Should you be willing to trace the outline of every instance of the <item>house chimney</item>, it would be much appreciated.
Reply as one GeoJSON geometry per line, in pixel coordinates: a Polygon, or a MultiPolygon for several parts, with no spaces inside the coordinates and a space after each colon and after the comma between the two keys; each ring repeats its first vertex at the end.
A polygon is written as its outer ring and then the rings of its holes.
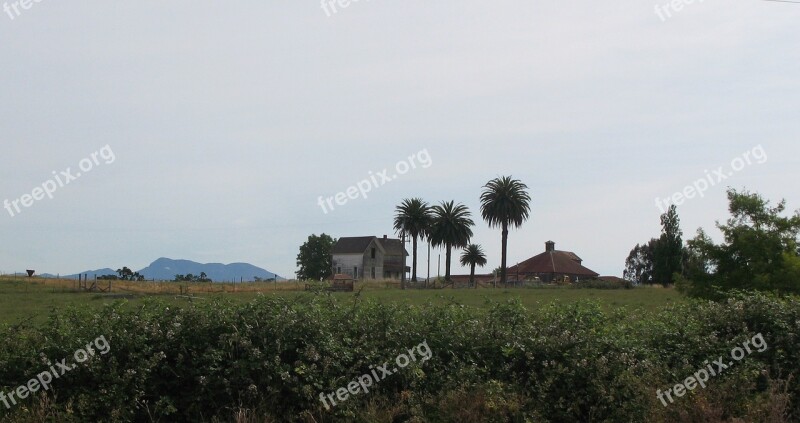
{"type": "Polygon", "coordinates": [[[388,237],[387,235],[383,235],[383,239],[385,240],[389,238],[388,237]]]}
{"type": "Polygon", "coordinates": [[[547,241],[546,244],[546,252],[551,252],[555,251],[555,243],[552,241],[547,241]]]}

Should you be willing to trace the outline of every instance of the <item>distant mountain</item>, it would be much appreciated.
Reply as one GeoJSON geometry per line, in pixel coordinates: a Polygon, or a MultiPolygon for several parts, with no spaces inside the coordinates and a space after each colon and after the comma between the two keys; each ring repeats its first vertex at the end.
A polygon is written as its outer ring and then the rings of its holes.
{"type": "MultiPolygon", "coordinates": [[[[235,263],[231,264],[211,263],[205,264],[187,260],[175,260],[167,258],[159,258],[148,266],[137,271],[148,280],[162,280],[169,281],[174,280],[176,274],[186,275],[191,274],[197,276],[204,272],[212,280],[216,282],[224,282],[241,281],[252,282],[257,277],[265,280],[275,278],[279,280],[286,280],[273,273],[247,263],[235,263]]],[[[105,269],[89,270],[80,273],[87,275],[91,278],[104,275],[117,275],[116,269],[104,268],[105,269]]],[[[77,278],[79,274],[62,276],[66,278],[77,278]]],[[[44,274],[41,277],[54,277],[54,275],[44,274]]]]}
{"type": "Polygon", "coordinates": [[[186,275],[191,274],[196,276],[203,272],[206,273],[207,277],[217,282],[234,281],[239,282],[240,280],[249,281],[254,281],[256,276],[262,279],[269,279],[277,277],[280,279],[277,275],[266,270],[247,263],[237,263],[229,264],[213,263],[203,264],[187,260],[174,260],[166,258],[160,258],[138,272],[147,279],[166,280],[173,280],[176,274],[186,275]]]}
{"type": "MultiPolygon", "coordinates": [[[[103,269],[91,270],[84,271],[86,272],[81,272],[81,275],[85,274],[92,278],[96,275],[99,277],[100,276],[112,274],[117,275],[116,270],[108,268],[103,269]]],[[[35,276],[46,278],[55,278],[59,275],[55,275],[47,273],[39,275],[35,276]]],[[[70,279],[77,279],[78,273],[73,275],[61,275],[59,276],[63,278],[70,279]]]]}

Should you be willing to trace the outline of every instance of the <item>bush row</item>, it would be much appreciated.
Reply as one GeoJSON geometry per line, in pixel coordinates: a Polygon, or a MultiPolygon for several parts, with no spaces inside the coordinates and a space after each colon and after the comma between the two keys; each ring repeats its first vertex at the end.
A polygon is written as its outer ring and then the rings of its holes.
{"type": "Polygon", "coordinates": [[[0,332],[0,391],[9,392],[48,368],[47,364],[68,356],[102,334],[112,348],[54,381],[51,391],[40,392],[8,411],[0,402],[0,415],[10,421],[259,421],[331,421],[536,422],[724,421],[737,418],[753,421],[790,421],[799,419],[797,370],[800,359],[800,302],[794,298],[778,298],[762,294],[737,294],[723,302],[696,302],[672,306],[656,313],[624,310],[604,314],[598,304],[588,302],[529,310],[514,300],[477,311],[457,304],[416,306],[335,300],[325,293],[292,299],[262,296],[243,306],[220,301],[176,307],[154,299],[135,309],[121,302],[99,311],[66,310],[58,313],[43,327],[5,327],[0,332]],[[368,394],[358,394],[328,411],[320,401],[319,393],[329,393],[425,341],[433,354],[429,361],[413,363],[375,385],[368,394]],[[760,332],[769,347],[763,352],[755,351],[701,387],[665,406],[655,394],[670,388],[760,332]]]}

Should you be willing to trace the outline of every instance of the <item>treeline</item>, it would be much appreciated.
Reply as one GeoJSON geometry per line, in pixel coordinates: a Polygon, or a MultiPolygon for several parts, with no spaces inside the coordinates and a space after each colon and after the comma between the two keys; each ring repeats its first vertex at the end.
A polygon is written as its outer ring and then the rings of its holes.
{"type": "Polygon", "coordinates": [[[674,205],[661,217],[662,233],[660,237],[635,246],[626,260],[624,277],[636,284],[655,284],[674,285],[680,290],[692,296],[708,298],[719,298],[723,292],[734,289],[767,291],[800,294],[800,246],[797,239],[800,229],[800,211],[785,217],[786,203],[784,199],[774,206],[758,194],[746,191],[740,192],[730,189],[728,193],[730,218],[724,223],[716,223],[725,240],[717,245],[701,227],[696,236],[684,243],[678,215],[674,205]]]}

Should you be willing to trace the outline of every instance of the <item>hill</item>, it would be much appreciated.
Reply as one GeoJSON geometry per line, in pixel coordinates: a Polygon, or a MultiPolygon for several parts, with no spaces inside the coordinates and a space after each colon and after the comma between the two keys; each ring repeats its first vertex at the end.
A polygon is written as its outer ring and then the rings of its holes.
{"type": "Polygon", "coordinates": [[[140,274],[144,275],[146,279],[167,280],[173,280],[176,274],[180,274],[185,275],[189,274],[198,275],[204,272],[211,279],[216,282],[231,281],[254,281],[256,277],[263,279],[270,279],[275,278],[282,279],[275,274],[263,269],[247,263],[234,263],[230,264],[212,263],[199,263],[188,260],[175,260],[167,258],[160,258],[143,269],[139,270],[140,274]]]}
{"type": "MultiPolygon", "coordinates": [[[[216,282],[226,282],[241,281],[252,282],[257,277],[264,280],[275,278],[279,280],[286,280],[279,276],[262,268],[246,263],[234,263],[230,264],[214,263],[200,263],[188,260],[163,258],[159,258],[146,267],[137,271],[148,280],[173,280],[177,274],[186,275],[199,275],[204,272],[209,278],[216,282]]],[[[107,268],[89,270],[79,273],[88,275],[92,279],[95,275],[99,276],[113,274],[117,274],[115,269],[107,268]]],[[[62,276],[66,278],[77,278],[78,274],[62,276]]],[[[42,277],[55,277],[52,275],[43,273],[42,277]]]]}

